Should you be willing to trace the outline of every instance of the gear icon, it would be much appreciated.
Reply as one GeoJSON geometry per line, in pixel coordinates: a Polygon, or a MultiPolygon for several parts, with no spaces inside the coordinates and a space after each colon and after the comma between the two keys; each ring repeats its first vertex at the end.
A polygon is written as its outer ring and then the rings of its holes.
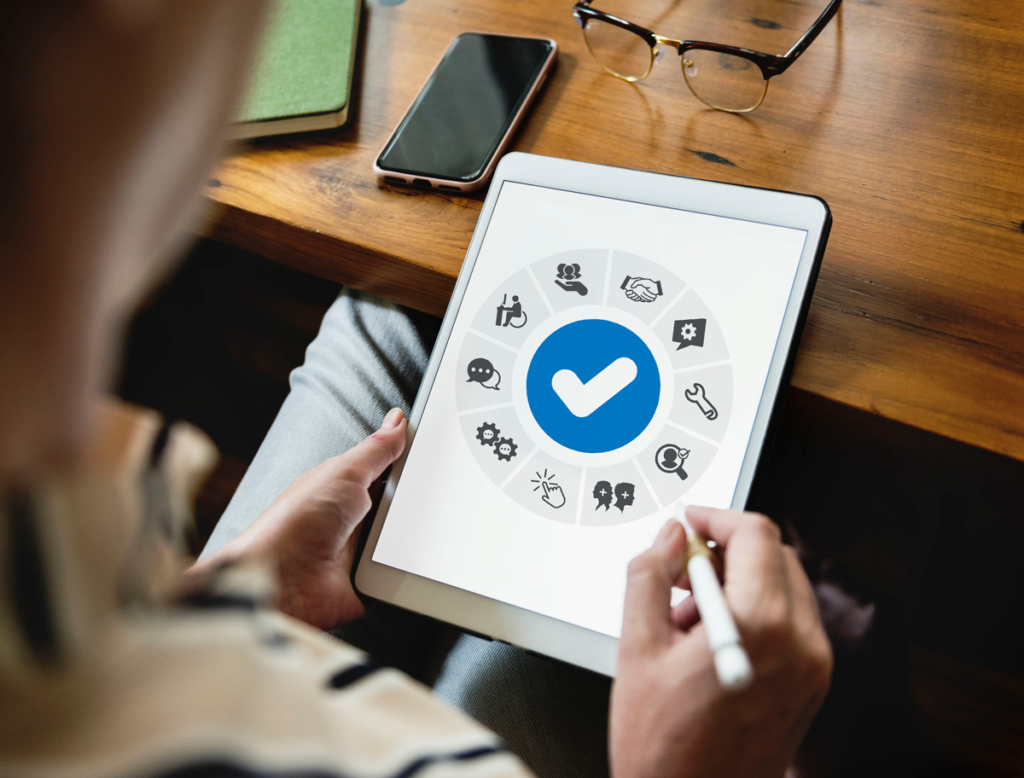
{"type": "Polygon", "coordinates": [[[688,341],[693,339],[697,333],[696,327],[691,323],[685,323],[681,329],[680,334],[682,338],[688,341]]]}
{"type": "Polygon", "coordinates": [[[511,438],[502,438],[494,444],[495,454],[499,460],[505,461],[509,461],[516,456],[518,447],[511,438]]]}
{"type": "Polygon", "coordinates": [[[498,438],[500,431],[495,424],[488,422],[484,422],[477,430],[476,438],[483,446],[492,446],[498,438]]]}

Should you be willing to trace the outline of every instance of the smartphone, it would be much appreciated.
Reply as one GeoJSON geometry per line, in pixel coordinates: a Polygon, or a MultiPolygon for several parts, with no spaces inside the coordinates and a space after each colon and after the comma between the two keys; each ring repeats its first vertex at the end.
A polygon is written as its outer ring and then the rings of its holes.
{"type": "Polygon", "coordinates": [[[396,185],[455,192],[474,191],[487,183],[499,158],[551,68],[557,53],[557,43],[550,38],[522,37],[494,33],[466,32],[454,39],[375,162],[374,169],[379,184],[396,185]]]}

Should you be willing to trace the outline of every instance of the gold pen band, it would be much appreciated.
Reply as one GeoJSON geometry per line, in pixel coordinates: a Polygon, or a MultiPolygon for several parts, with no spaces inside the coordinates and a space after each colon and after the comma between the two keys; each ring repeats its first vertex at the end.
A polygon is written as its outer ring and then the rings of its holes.
{"type": "Polygon", "coordinates": [[[716,572],[720,577],[721,573],[721,568],[719,560],[716,554],[708,547],[706,539],[699,533],[694,532],[687,535],[687,543],[684,555],[684,569],[688,567],[690,560],[696,556],[704,556],[710,561],[716,572]]]}

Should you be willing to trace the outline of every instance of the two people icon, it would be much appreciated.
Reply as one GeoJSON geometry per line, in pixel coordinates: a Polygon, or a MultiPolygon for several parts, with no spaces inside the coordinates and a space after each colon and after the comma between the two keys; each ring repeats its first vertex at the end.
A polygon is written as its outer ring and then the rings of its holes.
{"type": "Polygon", "coordinates": [[[606,512],[610,509],[613,495],[615,499],[615,507],[624,513],[624,508],[633,504],[635,499],[634,492],[635,488],[634,484],[623,482],[619,483],[613,488],[609,481],[601,480],[596,483],[593,492],[593,497],[598,501],[595,511],[604,506],[606,512]]]}
{"type": "Polygon", "coordinates": [[[512,296],[512,305],[507,304],[507,294],[503,296],[502,303],[497,306],[495,324],[496,326],[505,327],[511,327],[515,329],[521,329],[527,322],[527,316],[517,294],[512,296]]]}
{"type": "Polygon", "coordinates": [[[686,480],[689,476],[683,468],[685,462],[690,454],[690,450],[674,444],[667,444],[660,447],[655,454],[655,461],[658,469],[667,474],[675,473],[681,480],[686,480]]]}

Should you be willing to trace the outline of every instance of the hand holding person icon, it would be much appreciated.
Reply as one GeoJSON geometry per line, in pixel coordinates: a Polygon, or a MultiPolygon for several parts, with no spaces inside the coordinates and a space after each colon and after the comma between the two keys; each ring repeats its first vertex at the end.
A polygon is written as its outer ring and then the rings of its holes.
{"type": "Polygon", "coordinates": [[[575,292],[581,296],[587,296],[588,290],[581,280],[582,274],[580,265],[576,263],[560,263],[557,268],[557,277],[555,280],[555,284],[567,292],[575,292]]]}

